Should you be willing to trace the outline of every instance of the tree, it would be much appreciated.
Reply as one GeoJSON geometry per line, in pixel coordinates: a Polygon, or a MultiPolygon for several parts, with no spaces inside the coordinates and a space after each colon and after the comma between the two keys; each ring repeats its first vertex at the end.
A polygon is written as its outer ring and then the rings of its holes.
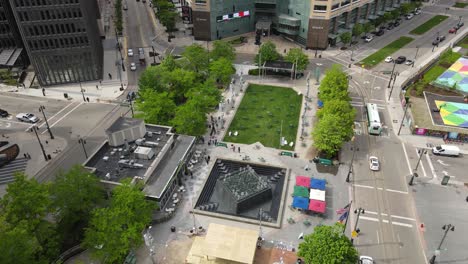
{"type": "Polygon", "coordinates": [[[176,21],[175,20],[177,16],[177,13],[173,11],[165,10],[161,12],[159,18],[161,22],[162,25],[166,27],[166,32],[174,32],[175,30],[176,21]]]}
{"type": "Polygon", "coordinates": [[[183,103],[186,101],[185,94],[190,89],[200,81],[197,78],[196,73],[191,71],[177,68],[172,71],[168,72],[165,77],[161,79],[161,83],[165,84],[166,90],[170,96],[174,98],[174,102],[178,105],[183,103]]]}
{"type": "Polygon", "coordinates": [[[277,52],[276,47],[276,45],[272,42],[271,41],[267,41],[267,42],[260,46],[259,52],[256,56],[255,59],[255,63],[260,64],[258,65],[263,65],[264,62],[269,61],[274,61],[280,59],[281,55],[277,52]]]}
{"type": "Polygon", "coordinates": [[[210,52],[210,58],[213,60],[217,60],[221,58],[225,58],[232,62],[233,62],[236,56],[234,47],[228,42],[219,40],[215,40],[212,44],[213,48],[210,52]]]}
{"type": "Polygon", "coordinates": [[[157,92],[153,90],[143,90],[140,95],[136,102],[136,109],[142,113],[142,118],[148,123],[152,124],[169,125],[174,115],[176,109],[176,105],[171,97],[170,97],[168,92],[157,92]]]}
{"type": "Polygon", "coordinates": [[[401,13],[405,15],[409,13],[413,8],[412,9],[412,4],[410,3],[401,3],[400,8],[401,13]]]}
{"type": "Polygon", "coordinates": [[[197,73],[207,73],[209,65],[209,55],[208,51],[198,44],[193,44],[187,47],[186,47],[182,54],[183,57],[187,59],[189,63],[187,66],[187,70],[191,70],[197,73]]]}
{"type": "Polygon", "coordinates": [[[313,233],[305,236],[303,242],[299,244],[299,248],[298,255],[304,258],[305,263],[312,264],[330,263],[331,264],[353,264],[358,262],[358,253],[351,242],[342,232],[343,228],[342,224],[337,223],[332,226],[322,225],[316,226],[313,233]]]}
{"type": "Polygon", "coordinates": [[[309,59],[307,55],[299,48],[291,48],[285,57],[285,60],[294,64],[298,63],[297,64],[297,70],[300,71],[304,71],[307,67],[309,63],[309,59]]]}
{"type": "Polygon", "coordinates": [[[35,237],[31,236],[29,228],[24,221],[16,225],[12,225],[5,221],[5,218],[0,215],[0,263],[37,263],[36,255],[41,251],[41,247],[39,243],[35,237]]]}
{"type": "Polygon", "coordinates": [[[206,113],[210,112],[218,105],[222,98],[221,92],[215,85],[213,81],[209,80],[204,83],[200,84],[197,86],[189,90],[189,91],[186,95],[190,103],[193,103],[199,111],[206,113]]]}
{"type": "Polygon", "coordinates": [[[319,99],[326,103],[327,101],[334,100],[341,100],[350,101],[350,98],[348,94],[348,78],[346,74],[342,70],[339,65],[334,65],[326,71],[325,76],[321,82],[319,89],[320,93],[319,94],[319,99]]]}
{"type": "Polygon", "coordinates": [[[171,70],[169,70],[161,64],[162,65],[148,67],[144,70],[140,76],[138,85],[140,89],[139,90],[140,93],[145,90],[150,89],[158,92],[162,92],[166,91],[166,87],[162,81],[168,74],[171,70]]]}
{"type": "Polygon", "coordinates": [[[198,101],[190,100],[184,104],[177,107],[176,113],[174,119],[172,120],[172,124],[175,128],[177,133],[190,135],[195,136],[202,136],[206,131],[206,115],[204,111],[202,111],[201,106],[196,102],[198,101]]]}
{"type": "Polygon", "coordinates": [[[390,12],[385,12],[383,16],[382,15],[383,23],[385,23],[391,20],[393,16],[390,12]]]}
{"type": "Polygon", "coordinates": [[[56,211],[55,215],[56,219],[59,224],[59,229],[63,234],[67,234],[67,238],[73,237],[71,240],[78,240],[81,235],[82,228],[87,225],[92,211],[100,202],[103,197],[103,190],[96,176],[83,168],[82,166],[76,165],[65,173],[59,173],[54,183],[52,183],[49,189],[52,197],[52,204],[56,211]]]}
{"type": "Polygon", "coordinates": [[[229,59],[221,57],[221,58],[211,62],[210,65],[210,77],[212,77],[217,83],[225,85],[229,84],[231,80],[231,76],[235,73],[235,69],[232,65],[232,63],[229,59]]]}
{"type": "Polygon", "coordinates": [[[142,244],[142,232],[146,226],[150,223],[152,206],[150,202],[145,199],[145,195],[140,190],[141,185],[132,185],[128,179],[122,182],[122,185],[116,186],[112,192],[111,203],[109,207],[96,209],[93,212],[89,227],[86,229],[85,238],[83,243],[86,248],[90,249],[93,257],[99,259],[103,263],[121,263],[123,258],[127,255],[130,250],[137,247],[142,244]]]}
{"type": "Polygon", "coordinates": [[[356,110],[351,105],[348,101],[345,101],[336,99],[332,99],[332,100],[327,101],[323,108],[318,111],[316,116],[320,119],[327,115],[334,115],[339,116],[343,123],[343,126],[351,127],[354,123],[354,119],[356,114],[356,110]]]}
{"type": "Polygon", "coordinates": [[[345,32],[341,34],[340,33],[340,38],[341,42],[345,45],[351,42],[351,37],[352,37],[350,32],[345,32]]]}
{"type": "Polygon", "coordinates": [[[398,9],[396,9],[390,12],[391,16],[392,19],[395,20],[399,18],[401,14],[401,11],[398,9]]]}
{"type": "Polygon", "coordinates": [[[364,31],[364,26],[361,24],[355,24],[352,30],[352,33],[354,37],[359,37],[364,31]]]}
{"type": "Polygon", "coordinates": [[[366,34],[372,31],[374,28],[373,24],[369,22],[369,23],[364,24],[363,29],[366,34]]]}
{"type": "Polygon", "coordinates": [[[373,24],[375,27],[379,27],[383,22],[384,24],[384,17],[382,16],[377,17],[374,21],[373,24]]]}
{"type": "Polygon", "coordinates": [[[324,115],[317,123],[312,133],[314,141],[314,145],[317,149],[328,157],[331,158],[339,151],[344,141],[345,141],[351,137],[353,132],[351,127],[351,136],[349,133],[349,128],[344,127],[339,116],[333,115],[324,115]]]}

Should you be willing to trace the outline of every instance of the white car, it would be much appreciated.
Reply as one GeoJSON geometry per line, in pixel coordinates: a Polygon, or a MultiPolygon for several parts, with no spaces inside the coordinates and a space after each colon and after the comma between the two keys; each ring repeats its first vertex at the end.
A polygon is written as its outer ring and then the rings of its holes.
{"type": "Polygon", "coordinates": [[[378,171],[380,168],[380,166],[378,158],[374,156],[370,156],[369,158],[369,162],[370,170],[374,171],[378,171]]]}
{"type": "Polygon", "coordinates": [[[393,58],[389,56],[389,58],[388,56],[385,60],[385,62],[389,63],[393,62],[393,58]]]}
{"type": "Polygon", "coordinates": [[[413,60],[406,60],[405,65],[411,65],[415,62],[413,60]]]}
{"type": "Polygon", "coordinates": [[[31,123],[37,123],[40,119],[36,116],[34,114],[28,113],[20,113],[16,115],[16,117],[19,121],[31,123]]]}
{"type": "Polygon", "coordinates": [[[373,37],[369,35],[370,36],[366,36],[365,41],[366,42],[368,43],[372,41],[373,39],[373,37]]]}
{"type": "Polygon", "coordinates": [[[130,70],[132,71],[136,71],[136,65],[133,61],[130,65],[130,70]]]}
{"type": "Polygon", "coordinates": [[[132,49],[128,49],[128,57],[133,57],[134,54],[132,49]]]}
{"type": "Polygon", "coordinates": [[[373,264],[374,262],[372,257],[366,256],[360,256],[359,261],[360,264],[373,264]]]}

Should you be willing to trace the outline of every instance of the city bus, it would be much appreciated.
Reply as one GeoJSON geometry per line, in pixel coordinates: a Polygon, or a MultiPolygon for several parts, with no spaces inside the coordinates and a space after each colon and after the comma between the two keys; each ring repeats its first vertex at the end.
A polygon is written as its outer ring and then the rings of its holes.
{"type": "Polygon", "coordinates": [[[368,121],[368,130],[369,134],[376,135],[380,135],[382,130],[382,125],[381,123],[377,105],[376,104],[368,103],[366,106],[368,121]]]}

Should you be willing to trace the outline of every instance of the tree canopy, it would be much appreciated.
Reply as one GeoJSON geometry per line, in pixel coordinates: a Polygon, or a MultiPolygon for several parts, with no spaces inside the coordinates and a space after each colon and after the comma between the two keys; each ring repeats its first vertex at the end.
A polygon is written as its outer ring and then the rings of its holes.
{"type": "Polygon", "coordinates": [[[299,48],[293,48],[289,50],[285,57],[285,60],[294,64],[298,63],[297,64],[297,70],[300,71],[304,71],[307,67],[309,63],[309,59],[307,55],[299,48]]]}
{"type": "Polygon", "coordinates": [[[326,71],[325,76],[321,82],[319,89],[320,92],[319,95],[320,100],[325,101],[336,99],[350,101],[350,98],[348,94],[348,78],[346,74],[341,69],[339,65],[334,65],[326,71]]]}
{"type": "Polygon", "coordinates": [[[191,100],[186,103],[178,107],[174,119],[172,120],[172,124],[175,128],[177,133],[188,134],[194,136],[202,136],[206,131],[206,112],[202,111],[200,104],[193,100],[191,100]]]}
{"type": "Polygon", "coordinates": [[[273,42],[269,41],[266,42],[260,46],[259,52],[256,56],[255,59],[255,63],[262,65],[264,62],[269,61],[274,61],[280,59],[281,57],[277,50],[276,51],[276,46],[273,42]]]}
{"type": "Polygon", "coordinates": [[[173,100],[167,92],[158,92],[154,90],[148,89],[140,92],[140,96],[136,102],[136,109],[142,114],[138,114],[148,123],[153,124],[169,125],[171,120],[174,116],[175,112],[177,106],[173,100]]]}
{"type": "Polygon", "coordinates": [[[229,60],[231,64],[234,60],[236,56],[234,47],[229,43],[229,42],[220,40],[216,40],[212,42],[213,48],[210,52],[210,58],[215,61],[221,58],[224,58],[228,60],[229,60]]]}
{"type": "Polygon", "coordinates": [[[112,192],[112,200],[109,207],[95,209],[90,222],[90,226],[86,229],[84,243],[87,248],[91,250],[92,256],[102,261],[102,263],[113,263],[122,262],[122,260],[128,253],[130,249],[135,248],[142,244],[142,230],[150,223],[152,206],[151,203],[146,200],[144,195],[140,190],[138,185],[132,185],[129,180],[124,180],[121,185],[117,186],[112,192]]]}
{"type": "Polygon", "coordinates": [[[352,35],[356,37],[360,36],[364,31],[364,26],[361,24],[355,24],[352,30],[352,35]]]}
{"type": "Polygon", "coordinates": [[[235,69],[232,65],[231,61],[225,58],[220,58],[210,63],[210,77],[217,81],[217,83],[223,84],[225,85],[229,84],[231,80],[231,76],[235,73],[235,69]]]}
{"type": "Polygon", "coordinates": [[[341,223],[337,223],[333,226],[321,225],[314,227],[314,232],[304,237],[304,242],[300,243],[299,246],[298,255],[304,258],[306,264],[320,264],[324,263],[335,264],[353,264],[358,262],[358,252],[351,242],[342,232],[344,227],[341,223]]]}
{"type": "Polygon", "coordinates": [[[186,47],[182,54],[183,57],[188,60],[189,63],[187,64],[185,69],[196,72],[198,74],[203,73],[201,74],[207,75],[207,73],[209,66],[209,54],[207,50],[200,45],[198,44],[193,44],[191,45],[186,47]]]}
{"type": "Polygon", "coordinates": [[[350,32],[345,32],[339,35],[341,42],[345,45],[351,42],[352,36],[350,32]]]}

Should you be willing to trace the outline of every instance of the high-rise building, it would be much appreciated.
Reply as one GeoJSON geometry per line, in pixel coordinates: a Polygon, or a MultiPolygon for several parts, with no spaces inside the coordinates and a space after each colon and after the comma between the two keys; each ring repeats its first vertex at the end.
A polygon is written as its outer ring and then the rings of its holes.
{"type": "Polygon", "coordinates": [[[354,25],[358,23],[362,24],[374,20],[380,16],[399,7],[402,2],[409,2],[405,0],[254,0],[250,1],[242,0],[186,0],[192,9],[193,33],[197,40],[214,40],[233,36],[257,30],[261,30],[266,33],[274,33],[281,34],[309,48],[325,49],[330,45],[336,44],[338,36],[342,33],[351,31],[354,25]]]}
{"type": "Polygon", "coordinates": [[[17,28],[23,45],[35,70],[39,83],[44,86],[102,79],[103,51],[100,33],[98,26],[98,21],[100,14],[96,0],[0,0],[3,7],[8,7],[14,17],[11,21],[11,25],[17,28]]]}
{"type": "Polygon", "coordinates": [[[0,0],[0,67],[5,68],[22,67],[20,68],[26,67],[29,63],[28,57],[25,49],[24,48],[20,33],[12,11],[10,5],[8,4],[8,0],[0,0]]]}

